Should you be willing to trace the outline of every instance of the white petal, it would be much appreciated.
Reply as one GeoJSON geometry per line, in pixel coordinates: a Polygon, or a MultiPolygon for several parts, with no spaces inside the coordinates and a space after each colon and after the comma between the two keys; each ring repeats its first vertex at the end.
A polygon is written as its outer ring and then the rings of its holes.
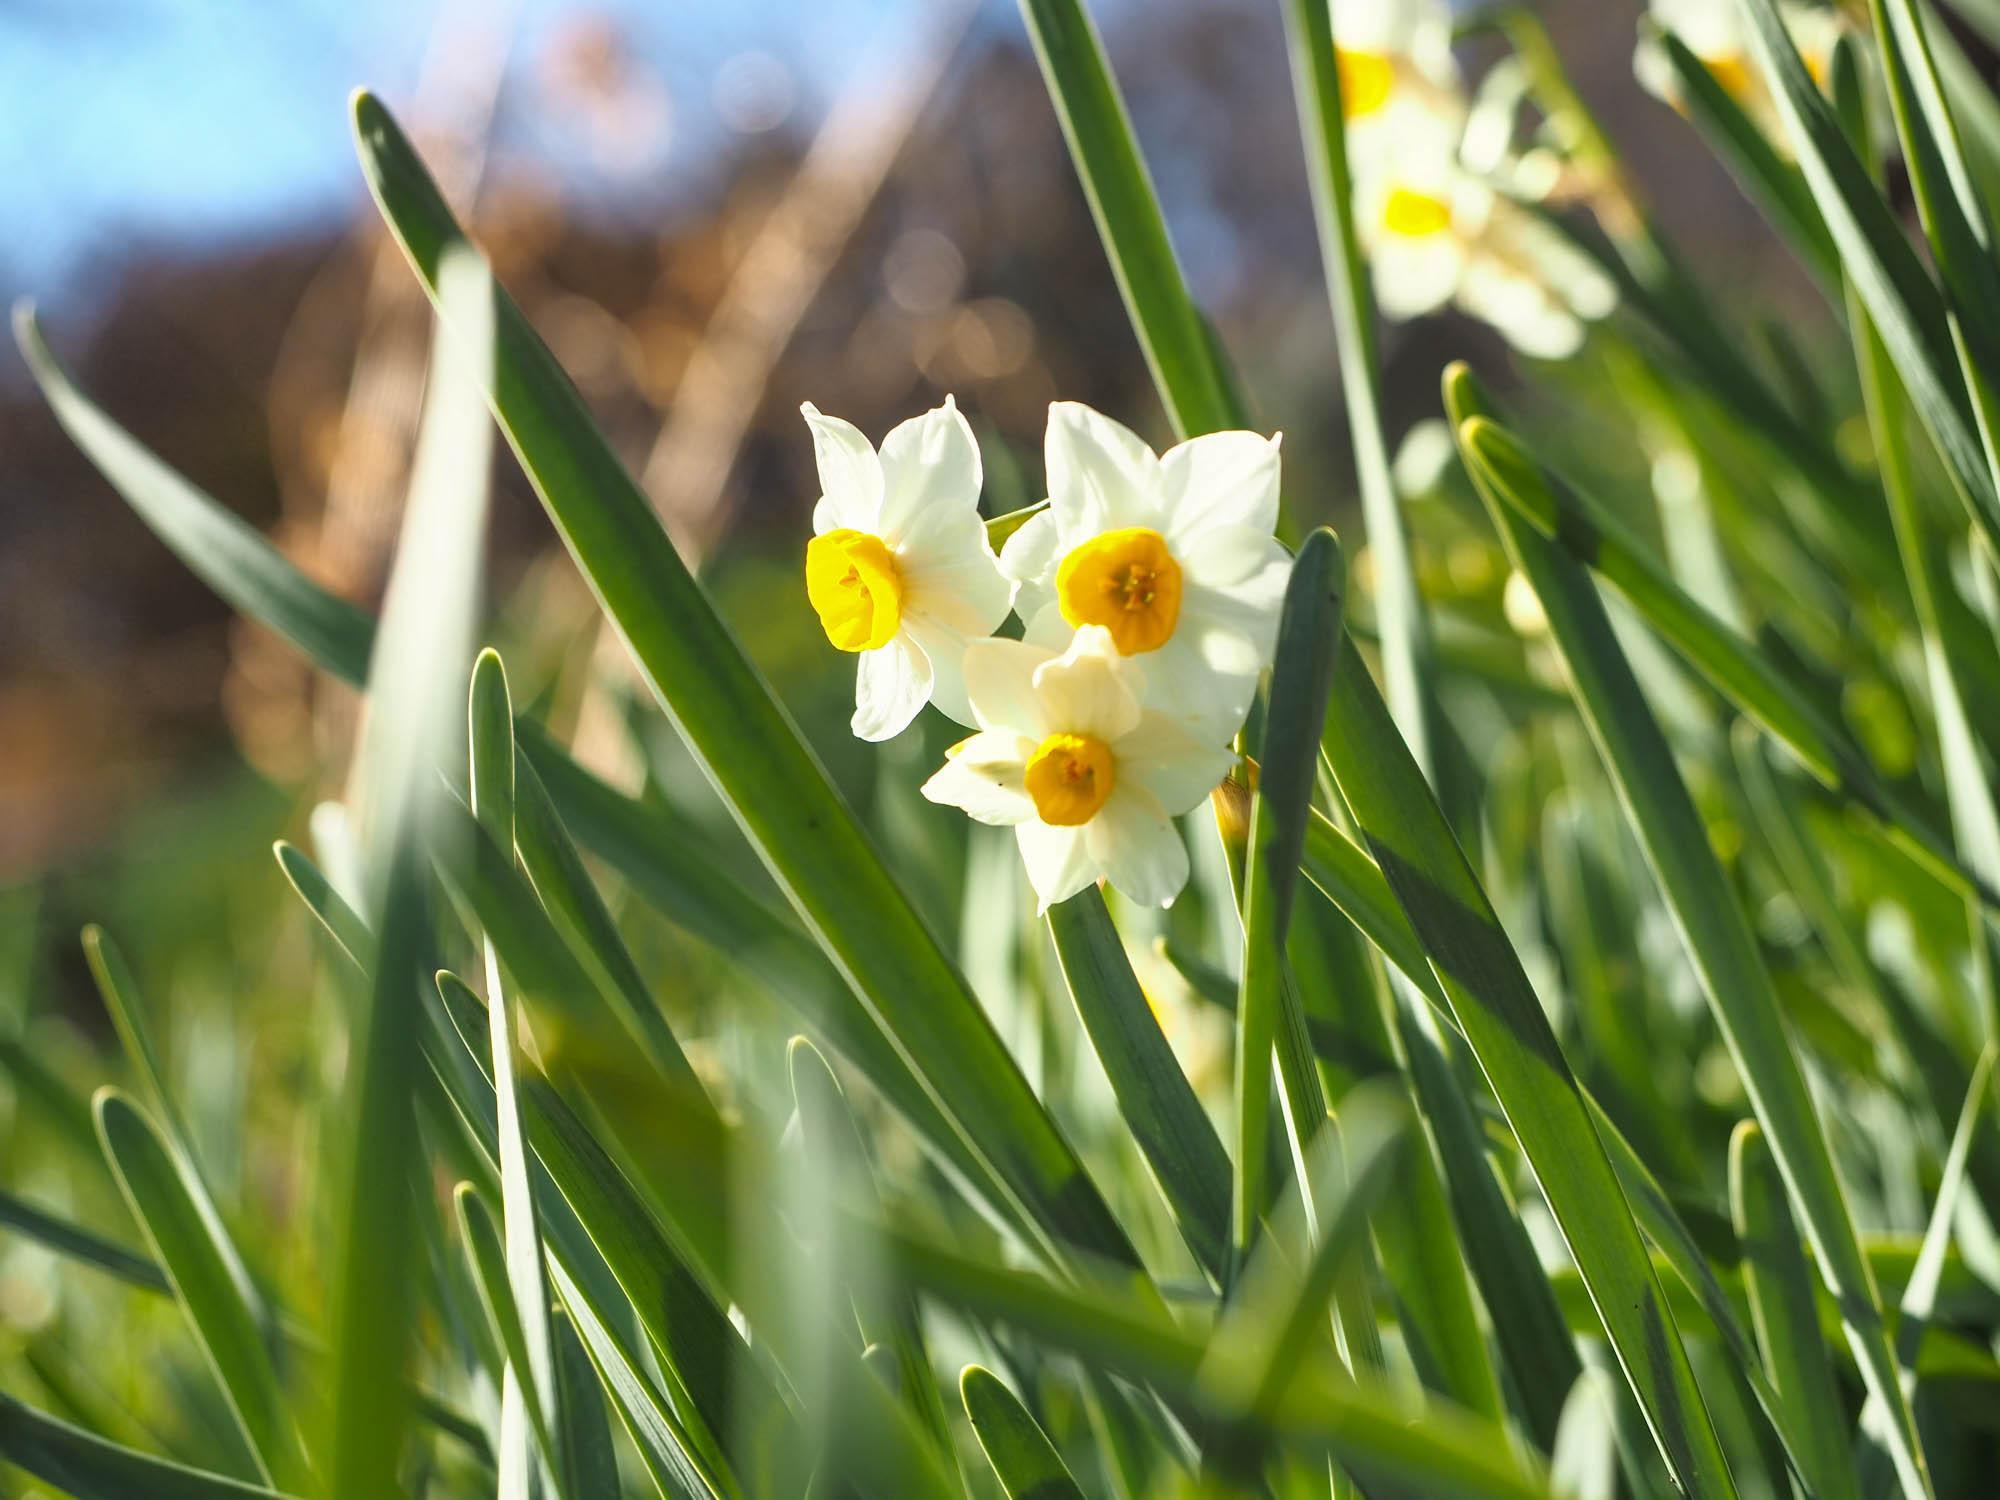
{"type": "Polygon", "coordinates": [[[1058,530],[1052,509],[1044,509],[1025,521],[1008,537],[999,554],[1001,572],[1013,582],[1029,581],[1053,574],[1057,562],[1058,530]]]}
{"type": "Polygon", "coordinates": [[[1256,691],[1261,668],[1255,644],[1237,630],[1191,622],[1184,608],[1181,624],[1170,642],[1147,656],[1146,684],[1141,696],[1142,706],[1177,720],[1200,739],[1219,744],[1227,742],[1243,724],[1256,691]]]}
{"type": "Polygon", "coordinates": [[[964,658],[971,646],[988,638],[984,631],[970,635],[932,617],[905,612],[901,627],[928,660],[932,672],[931,703],[944,714],[958,723],[970,726],[975,723],[965,685],[964,658]]]}
{"type": "Polygon", "coordinates": [[[1034,671],[1033,686],[1050,730],[1090,735],[1109,744],[1137,727],[1141,713],[1139,696],[1145,675],[1120,656],[1108,632],[1102,626],[1087,625],[1078,629],[1069,649],[1060,657],[1043,663],[1034,671]]]}
{"type": "Polygon", "coordinates": [[[995,630],[1008,614],[1012,591],[987,540],[984,524],[975,510],[963,510],[947,521],[928,526],[920,537],[906,540],[895,550],[904,590],[902,608],[905,617],[927,616],[969,637],[985,636],[995,630]]]}
{"type": "Polygon", "coordinates": [[[1122,781],[1100,812],[1084,828],[1086,849],[1092,861],[1121,893],[1140,906],[1169,906],[1188,880],[1189,862],[1186,846],[1173,822],[1149,792],[1138,786],[1128,788],[1122,781]]]}
{"type": "Polygon", "coordinates": [[[1279,503],[1279,440],[1243,430],[1206,434],[1175,446],[1161,458],[1166,535],[1179,559],[1182,545],[1221,525],[1245,526],[1268,535],[1276,529],[1279,503]]]}
{"type": "Polygon", "coordinates": [[[1261,592],[1270,586],[1265,576],[1275,568],[1277,575],[1277,590],[1281,596],[1285,581],[1289,576],[1290,556],[1267,528],[1261,530],[1246,526],[1223,526],[1202,535],[1198,546],[1187,548],[1181,558],[1186,580],[1213,589],[1251,587],[1261,592]]]}
{"type": "Polygon", "coordinates": [[[1420,237],[1384,236],[1373,257],[1375,291],[1384,316],[1401,321],[1434,311],[1450,299],[1464,269],[1464,248],[1450,231],[1420,237]]]}
{"type": "Polygon", "coordinates": [[[1154,710],[1147,710],[1135,730],[1113,745],[1118,788],[1134,784],[1148,792],[1168,814],[1177,816],[1198,806],[1228,774],[1236,756],[1225,745],[1202,737],[1181,721],[1154,710]]]}
{"type": "Polygon", "coordinates": [[[826,416],[808,401],[801,409],[812,433],[823,497],[813,510],[815,534],[842,527],[871,532],[876,529],[883,498],[883,469],[873,447],[856,427],[842,419],[826,416]]]}
{"type": "Polygon", "coordinates": [[[1069,647],[1073,638],[1074,628],[1062,616],[1059,604],[1051,596],[1047,601],[1022,616],[1024,623],[1023,639],[1047,650],[1051,655],[1058,654],[1069,647]]]}
{"type": "Polygon", "coordinates": [[[1036,816],[1034,803],[1023,787],[1024,765],[1036,742],[1008,731],[988,731],[976,734],[953,749],[945,765],[924,782],[921,793],[932,802],[959,807],[977,822],[1001,826],[1017,825],[1036,816]]]}
{"type": "Polygon", "coordinates": [[[911,723],[930,696],[933,674],[928,658],[904,632],[883,646],[860,654],[857,672],[856,709],[851,723],[852,733],[865,741],[882,741],[894,737],[911,723]]]}
{"type": "Polygon", "coordinates": [[[1039,740],[1049,732],[1034,684],[1035,670],[1053,658],[1053,652],[1030,644],[995,638],[970,643],[961,665],[973,720],[982,730],[1005,729],[1039,740]]]}
{"type": "Polygon", "coordinates": [[[1030,820],[1016,826],[1016,836],[1030,882],[1038,896],[1038,916],[1046,914],[1048,908],[1078,893],[1097,879],[1098,871],[1088,852],[1084,827],[1057,827],[1030,820]]]}
{"type": "Polygon", "coordinates": [[[976,514],[982,479],[981,459],[972,430],[949,396],[943,405],[896,426],[882,443],[883,494],[878,531],[894,547],[919,546],[930,527],[953,525],[965,512],[976,514]]]}
{"type": "Polygon", "coordinates": [[[1051,505],[1061,535],[1070,543],[1111,528],[1157,524],[1160,464],[1150,448],[1129,429],[1078,402],[1052,403],[1045,438],[1046,477],[1051,505]]]}

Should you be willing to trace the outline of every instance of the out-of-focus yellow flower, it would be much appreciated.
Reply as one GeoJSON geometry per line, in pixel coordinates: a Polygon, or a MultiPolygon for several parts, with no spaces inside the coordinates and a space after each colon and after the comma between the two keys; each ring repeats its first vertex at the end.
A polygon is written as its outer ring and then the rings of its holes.
{"type": "MultiPolygon", "coordinates": [[[[1648,0],[1648,13],[1654,24],[1677,37],[1759,128],[1782,149],[1790,151],[1788,137],[1774,99],[1751,51],[1746,25],[1736,0],[1648,0]]],[[[1832,9],[1781,2],[1779,12],[1809,72],[1823,86],[1843,23],[1832,9]]],[[[1635,52],[1634,71],[1642,86],[1677,109],[1684,109],[1677,78],[1664,52],[1651,37],[1642,37],[1635,52]]]]}
{"type": "Polygon", "coordinates": [[[1587,323],[1605,315],[1615,306],[1616,292],[1608,278],[1552,228],[1460,165],[1455,154],[1431,141],[1414,140],[1384,155],[1356,186],[1359,229],[1371,261],[1377,302],[1386,316],[1402,319],[1422,315],[1452,303],[1493,326],[1524,354],[1547,359],[1567,358],[1581,346],[1587,323]]]}

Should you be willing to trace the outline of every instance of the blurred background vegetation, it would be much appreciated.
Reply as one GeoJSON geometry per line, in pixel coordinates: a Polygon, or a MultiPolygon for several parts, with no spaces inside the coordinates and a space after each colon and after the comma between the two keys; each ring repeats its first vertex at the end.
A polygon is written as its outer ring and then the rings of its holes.
{"type": "MultiPolygon", "coordinates": [[[[1045,404],[1081,399],[1162,440],[1167,432],[1011,2],[583,3],[287,4],[241,14],[194,0],[5,0],[0,17],[0,294],[33,296],[78,380],[147,445],[275,538],[312,577],[373,608],[395,540],[424,373],[428,306],[364,197],[343,122],[345,90],[368,79],[412,126],[483,246],[850,797],[932,865],[903,873],[943,929],[956,931],[964,865],[913,792],[948,733],[934,718],[881,754],[849,738],[850,674],[813,625],[797,566],[817,485],[798,403],[809,398],[875,435],[953,391],[981,429],[992,509],[1038,499],[1045,404]]],[[[87,920],[116,933],[150,998],[196,1141],[253,1263],[299,1234],[311,1118],[291,1106],[324,1067],[311,934],[265,850],[343,784],[357,701],[213,597],[163,550],[59,432],[10,348],[0,362],[0,1180],[8,1190],[129,1237],[81,1101],[116,1068],[116,1042],[76,937],[87,920]]],[[[1276,6],[1248,0],[1127,0],[1095,7],[1194,289],[1237,359],[1258,426],[1284,430],[1290,528],[1330,521],[1357,540],[1336,364],[1276,6]]],[[[169,1301],[59,1278],[48,1250],[0,1238],[0,1385],[147,1449],[212,1451],[238,1442],[169,1301]],[[79,1347],[139,1354],[79,1365],[79,1347]]],[[[597,771],[696,820],[723,817],[641,693],[509,457],[500,460],[489,588],[494,628],[517,687],[597,771]]],[[[1781,324],[1805,362],[1845,341],[1687,123],[1631,83],[1636,0],[1554,0],[1538,8],[1656,212],[1751,340],[1781,324]]],[[[1455,662],[1509,639],[1505,560],[1485,523],[1448,491],[1411,507],[1420,571],[1455,662]]],[[[1415,492],[1446,462],[1436,374],[1466,356],[1504,390],[1513,359],[1491,331],[1450,315],[1386,331],[1388,429],[1415,492]]],[[[640,913],[631,930],[700,1066],[727,1072],[732,1030],[704,1022],[739,995],[719,961],[640,913]]],[[[1485,816],[1533,839],[1536,734],[1493,717],[1492,764],[1515,767],[1485,816]]],[[[1582,411],[1643,379],[1620,350],[1595,348],[1535,381],[1582,411]]],[[[1183,1062],[1197,1077],[1224,1064],[1227,1017],[1183,1003],[1165,981],[1154,998],[1183,1062]]],[[[1846,708],[1887,770],[1909,771],[1890,696],[1855,678],[1846,708]]],[[[1575,420],[1556,439],[1586,448],[1594,471],[1643,477],[1681,449],[1604,451],[1575,420]]],[[[1054,1029],[1012,1039],[1046,1088],[1074,1047],[1054,1029]]],[[[1741,1109],[1713,1036],[1716,1133],[1741,1109]]],[[[1680,967],[1664,928],[1635,944],[1657,975],[1680,967]]],[[[1922,1226],[1923,1196],[1876,1205],[1877,1220],[1922,1226]]],[[[1659,1137],[1655,1160],[1720,1160],[1659,1137]]],[[[1084,1091],[1051,1099],[1059,1117],[1089,1108],[1084,1091]]],[[[1366,555],[1355,562],[1360,620],[1368,617],[1366,555]]],[[[1530,671],[1511,684],[1531,701],[1547,687],[1530,671]]]]}

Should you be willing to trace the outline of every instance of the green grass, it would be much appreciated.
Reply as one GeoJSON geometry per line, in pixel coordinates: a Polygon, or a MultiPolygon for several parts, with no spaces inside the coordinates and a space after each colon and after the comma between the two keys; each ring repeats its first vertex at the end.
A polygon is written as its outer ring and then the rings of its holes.
{"type": "MultiPolygon", "coordinates": [[[[1012,857],[902,788],[908,746],[885,749],[877,784],[834,775],[837,727],[793,714],[807,686],[752,654],[728,560],[698,580],[380,101],[354,100],[359,170],[439,319],[422,439],[382,618],[332,596],[133,438],[67,378],[24,307],[16,337],[58,420],[144,523],[218,594],[368,698],[347,804],[233,816],[217,801],[135,848],[81,940],[110,1025],[86,1035],[46,1001],[39,912],[10,897],[0,947],[29,982],[0,1019],[11,1145],[0,1209],[0,1494],[37,1480],[78,1496],[1006,1497],[1337,1496],[1973,1496],[2000,1464],[2000,1136],[1996,1122],[2000,525],[1991,101],[1921,0],[1877,0],[1816,83],[1769,0],[1742,6],[1783,139],[1671,36],[1655,38],[1685,97],[1684,150],[1710,145],[1826,295],[1827,317],[1767,360],[1732,318],[1731,268],[1692,262],[1660,231],[1530,15],[1498,24],[1589,200],[1548,214],[1617,280],[1625,300],[1574,359],[1513,381],[1440,371],[1457,458],[1430,493],[1398,493],[1381,413],[1380,354],[1326,6],[1287,0],[1283,12],[1356,471],[1286,474],[1293,580],[1240,773],[1187,823],[1197,878],[1164,914],[1090,888],[1033,922],[1012,857]],[[537,622],[479,599],[489,453],[504,437],[637,672],[636,796],[587,768],[540,709],[567,685],[515,674],[537,622]],[[1912,183],[1911,223],[1883,195],[1879,137],[1912,183]],[[1351,494],[1366,568],[1319,522],[1351,494]]],[[[1251,424],[1228,352],[1188,290],[1097,29],[1077,0],[1025,0],[1025,25],[1173,434],[1251,424]]]]}

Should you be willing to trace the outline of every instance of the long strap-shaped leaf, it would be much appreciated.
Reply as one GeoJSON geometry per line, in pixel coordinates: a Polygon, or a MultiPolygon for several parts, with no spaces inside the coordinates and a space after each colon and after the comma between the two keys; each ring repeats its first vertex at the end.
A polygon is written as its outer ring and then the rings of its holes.
{"type": "Polygon", "coordinates": [[[1375,327],[1375,309],[1357,231],[1339,66],[1332,25],[1332,0],[1284,0],[1286,34],[1322,264],[1334,321],[1342,384],[1366,536],[1375,568],[1374,608],[1380,637],[1388,702],[1421,767],[1435,774],[1436,706],[1428,676],[1434,644],[1418,587],[1407,527],[1399,506],[1382,422],[1381,373],[1375,327]]]}
{"type": "Polygon", "coordinates": [[[1793,46],[1774,0],[1739,0],[1748,21],[1751,44],[1789,131],[1796,156],[1841,256],[1843,268],[1871,314],[1967,510],[1989,546],[2000,555],[2000,501],[1960,370],[1953,361],[1953,337],[1943,300],[1793,46]]]}
{"type": "Polygon", "coordinates": [[[1720,868],[1669,748],[1627,663],[1587,571],[1518,517],[1542,502],[1504,499],[1501,491],[1546,486],[1546,480],[1513,439],[1486,417],[1469,377],[1460,372],[1450,380],[1448,403],[1459,422],[1461,448],[1513,559],[1534,585],[1569,673],[1573,696],[1616,785],[1744,1082],[1847,1323],[1849,1339],[1870,1392],[1880,1392],[1893,1418],[1899,1475],[1911,1500],[1929,1495],[1929,1482],[1913,1419],[1897,1385],[1877,1290],[1860,1247],[1829,1149],[1781,1017],[1778,1001],[1737,898],[1720,868]]]}
{"type": "Polygon", "coordinates": [[[1021,1331],[1041,1342],[1075,1352],[1095,1365],[1152,1386],[1168,1398],[1224,1422],[1248,1420],[1255,1432],[1327,1454],[1386,1494],[1455,1496],[1470,1500],[1545,1500],[1549,1492],[1540,1477],[1524,1472],[1501,1427],[1438,1401],[1416,1410],[1376,1379],[1350,1379],[1327,1359],[1304,1361],[1272,1404],[1255,1416],[1244,1407],[1254,1389],[1229,1386],[1239,1396],[1224,1408],[1201,1403],[1226,1398],[1203,1380],[1206,1363],[1236,1364],[1239,1350],[1220,1348],[1204,1333],[1181,1328],[1152,1305],[1135,1301],[1110,1283],[1095,1279],[1080,1288],[1060,1287],[1031,1274],[990,1263],[928,1241],[896,1225],[879,1231],[886,1258],[898,1274],[940,1301],[1021,1331]]]}
{"type": "Polygon", "coordinates": [[[1616,587],[1633,608],[1729,701],[1790,748],[1823,783],[1876,816],[1893,841],[1956,889],[2000,907],[2000,891],[1957,857],[1931,817],[1886,785],[1852,737],[1813,706],[1776,663],[1685,592],[1620,521],[1582,491],[1553,478],[1532,491],[1508,486],[1499,497],[1525,522],[1616,587]]]}
{"type": "Polygon", "coordinates": [[[1739,183],[1829,296],[1837,296],[1841,281],[1836,252],[1818,208],[1795,164],[1786,159],[1705,63],[1677,35],[1649,21],[1641,21],[1674,73],[1679,103],[1727,165],[1739,183]]]}
{"type": "MultiPolygon", "coordinates": [[[[567,1500],[582,1500],[561,1443],[567,1425],[560,1407],[549,1283],[543,1259],[541,1226],[515,1086],[514,1000],[503,984],[497,952],[490,936],[482,943],[488,989],[489,1052],[495,1089],[498,1159],[501,1193],[501,1285],[493,1285],[484,1260],[474,1261],[487,1302],[503,1332],[509,1371],[557,1495],[567,1500]]],[[[510,855],[514,846],[516,761],[511,696],[501,658],[488,647],[474,663],[468,702],[469,790],[474,818],[486,835],[510,855]]],[[[483,1204],[461,1197],[473,1250],[483,1204]]]]}
{"type": "MultiPolygon", "coordinates": [[[[1076,1155],[1041,1105],[968,987],[786,714],[682,562],[649,504],[590,420],[574,388],[510,299],[496,292],[497,349],[485,372],[492,409],[563,538],[659,700],[807,926],[893,1038],[940,1106],[1054,1239],[1137,1266],[1136,1254],[1076,1155]]],[[[385,219],[433,296],[440,257],[466,240],[406,138],[377,100],[364,93],[355,97],[355,130],[362,163],[385,219]]]]}
{"type": "Polygon", "coordinates": [[[81,1500],[129,1500],[140,1495],[150,1500],[282,1500],[280,1492],[191,1468],[107,1441],[0,1394],[0,1457],[81,1500]]]}
{"type": "Polygon", "coordinates": [[[1230,1244],[1239,1269],[1251,1250],[1272,1195],[1265,1176],[1273,1079],[1283,1104],[1293,1158],[1300,1166],[1327,1113],[1317,1072],[1309,1064],[1304,1021],[1287,972],[1286,946],[1317,762],[1319,730],[1341,634],[1342,564],[1335,535],[1322,527],[1299,549],[1287,587],[1265,715],[1259,782],[1251,813],[1243,881],[1244,954],[1238,999],[1235,1091],[1238,1129],[1230,1244]]]}
{"type": "Polygon", "coordinates": [[[1183,437],[1243,426],[1239,404],[1212,348],[1210,331],[1186,289],[1153,189],[1096,31],[1080,0],[1022,0],[1022,11],[1042,72],[1134,329],[1176,432],[1183,437]]]}
{"type": "Polygon", "coordinates": [[[1191,1251],[1210,1276],[1220,1282],[1227,1273],[1231,1161],[1152,1013],[1099,891],[1093,886],[1049,910],[1047,921],[1066,984],[1126,1121],[1191,1251]]]}
{"type": "Polygon", "coordinates": [[[1822,1340],[1811,1269],[1787,1205],[1784,1184],[1756,1122],[1743,1121],[1732,1136],[1730,1160],[1732,1215],[1742,1249],[1744,1279],[1762,1359],[1797,1436],[1803,1479],[1809,1491],[1825,1500],[1860,1500],[1851,1454],[1851,1427],[1834,1382],[1828,1352],[1822,1340]]]}
{"type": "Polygon", "coordinates": [[[456,251],[440,266],[441,302],[458,330],[457,343],[440,332],[433,345],[431,378],[380,638],[369,665],[370,708],[356,757],[354,785],[363,860],[363,907],[376,938],[365,1002],[356,1011],[341,1121],[335,1130],[329,1332],[330,1352],[325,1442],[317,1450],[333,1500],[369,1500],[394,1490],[409,1407],[402,1384],[388,1374],[401,1369],[414,1332],[415,1285],[407,1273],[419,1179],[417,1156],[409,1150],[422,1071],[418,1024],[430,966],[429,884],[423,869],[433,810],[443,796],[435,774],[463,733],[462,704],[483,555],[491,430],[481,411],[475,373],[493,360],[491,278],[475,257],[456,251]]]}
{"type": "Polygon", "coordinates": [[[1424,946],[1374,859],[1317,811],[1309,822],[1302,872],[1400,972],[1410,999],[1399,999],[1394,1015],[1397,1043],[1440,1162],[1467,1262],[1485,1297],[1498,1345],[1532,1434],[1546,1447],[1554,1440],[1565,1397],[1581,1368],[1554,1294],[1532,1242],[1494,1176],[1483,1131],[1446,1052],[1445,1027],[1458,1035],[1451,1003],[1427,959],[1424,946]]]}
{"type": "Polygon", "coordinates": [[[961,1372],[960,1391],[966,1414],[1008,1500],[1083,1500],[1083,1493],[1048,1438],[1020,1400],[994,1374],[978,1365],[969,1365],[961,1372]]]}
{"type": "Polygon", "coordinates": [[[292,1491],[311,1488],[311,1466],[270,1351],[270,1317],[192,1164],[167,1140],[160,1127],[122,1093],[106,1087],[96,1096],[95,1113],[104,1150],[135,1218],[171,1279],[176,1295],[267,1480],[292,1491]]]}
{"type": "Polygon", "coordinates": [[[1603,1326],[1663,1457],[1688,1494],[1727,1496],[1736,1493],[1658,1279],[1580,1090],[1517,955],[1357,653],[1346,649],[1338,658],[1325,738],[1329,761],[1354,818],[1420,941],[1461,1028],[1526,1156],[1603,1321],[1603,1326]]]}
{"type": "MultiPolygon", "coordinates": [[[[787,1048],[788,1070],[801,1129],[826,1163],[842,1178],[840,1186],[879,1214],[880,1196],[864,1138],[828,1063],[806,1038],[794,1037],[787,1048]]],[[[925,1344],[917,1300],[903,1288],[855,1287],[854,1292],[863,1339],[887,1352],[893,1364],[894,1389],[930,1438],[941,1457],[953,1453],[949,1424],[925,1344]]]]}

